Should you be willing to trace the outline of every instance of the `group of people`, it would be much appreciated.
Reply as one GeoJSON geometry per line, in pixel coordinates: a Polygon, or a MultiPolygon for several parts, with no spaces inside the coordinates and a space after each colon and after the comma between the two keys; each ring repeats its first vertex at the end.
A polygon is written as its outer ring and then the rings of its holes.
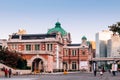
{"type": "Polygon", "coordinates": [[[10,69],[8,69],[4,67],[3,66],[2,71],[4,71],[4,74],[6,78],[9,77],[10,78],[12,74],[12,70],[10,69]]]}
{"type": "MultiPolygon", "coordinates": [[[[113,76],[116,76],[116,73],[118,69],[118,67],[117,63],[113,63],[111,67],[110,73],[111,72],[113,76]]],[[[104,66],[101,66],[100,71],[99,69],[100,75],[101,77],[105,71],[104,66]]],[[[94,76],[96,76],[97,72],[96,64],[93,65],[94,76]]]]}
{"type": "MultiPolygon", "coordinates": [[[[99,71],[100,72],[100,76],[102,76],[105,71],[104,68],[105,67],[101,67],[99,71]]],[[[94,69],[94,75],[95,77],[97,73],[97,69],[94,69]]]]}

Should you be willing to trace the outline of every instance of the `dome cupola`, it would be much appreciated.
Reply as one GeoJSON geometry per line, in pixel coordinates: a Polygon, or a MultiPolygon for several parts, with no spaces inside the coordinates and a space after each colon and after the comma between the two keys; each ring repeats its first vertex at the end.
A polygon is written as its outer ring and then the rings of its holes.
{"type": "Polygon", "coordinates": [[[83,35],[82,40],[86,40],[88,39],[84,36],[83,35]]]}
{"type": "Polygon", "coordinates": [[[47,34],[50,34],[60,32],[62,36],[68,35],[67,34],[67,33],[61,26],[60,22],[56,22],[55,25],[55,27],[48,30],[47,34]]]}

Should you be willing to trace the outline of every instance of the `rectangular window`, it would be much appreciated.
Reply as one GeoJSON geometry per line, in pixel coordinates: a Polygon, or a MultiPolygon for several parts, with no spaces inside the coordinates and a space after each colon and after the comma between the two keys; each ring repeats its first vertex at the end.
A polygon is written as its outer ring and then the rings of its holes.
{"type": "Polygon", "coordinates": [[[76,56],[76,50],[72,50],[72,56],[76,56]]]}
{"type": "Polygon", "coordinates": [[[26,46],[26,51],[31,51],[31,46],[32,45],[28,44],[26,46]]]}
{"type": "Polygon", "coordinates": [[[47,51],[52,51],[52,46],[53,48],[52,44],[47,44],[47,51]]]}
{"type": "Polygon", "coordinates": [[[47,44],[47,51],[49,51],[49,44],[47,44]]]}
{"type": "Polygon", "coordinates": [[[65,50],[64,56],[68,56],[68,50],[65,50]]]}
{"type": "Polygon", "coordinates": [[[15,44],[15,49],[17,49],[17,44],[15,44]]]}
{"type": "Polygon", "coordinates": [[[76,66],[77,66],[76,62],[72,62],[72,69],[76,70],[76,66]]]}
{"type": "Polygon", "coordinates": [[[50,49],[52,52],[52,44],[50,44],[50,49]]]}
{"type": "Polygon", "coordinates": [[[40,50],[40,45],[39,44],[35,44],[35,49],[36,51],[40,50]]]}
{"type": "Polygon", "coordinates": [[[12,44],[12,49],[17,49],[17,44],[12,44]]]}
{"type": "Polygon", "coordinates": [[[12,44],[12,49],[14,49],[14,44],[12,44]]]}

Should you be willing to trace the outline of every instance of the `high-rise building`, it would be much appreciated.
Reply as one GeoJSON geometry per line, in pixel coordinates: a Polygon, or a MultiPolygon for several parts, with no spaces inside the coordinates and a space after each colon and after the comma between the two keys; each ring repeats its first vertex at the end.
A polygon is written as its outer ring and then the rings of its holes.
{"type": "Polygon", "coordinates": [[[116,34],[117,35],[112,35],[111,39],[108,40],[108,45],[107,52],[108,50],[107,54],[108,53],[107,56],[107,57],[114,58],[120,58],[120,36],[116,34]]]}
{"type": "Polygon", "coordinates": [[[103,57],[107,57],[107,43],[109,39],[111,39],[112,32],[107,30],[104,30],[101,32],[96,33],[96,57],[98,58],[103,57]]]}
{"type": "Polygon", "coordinates": [[[105,65],[109,65],[113,63],[114,62],[118,62],[120,59],[120,36],[118,34],[114,34],[110,31],[103,30],[105,31],[99,32],[96,34],[96,58],[95,58],[97,62],[98,67],[104,66],[102,67],[106,68],[104,69],[107,70],[108,66],[105,65]]]}

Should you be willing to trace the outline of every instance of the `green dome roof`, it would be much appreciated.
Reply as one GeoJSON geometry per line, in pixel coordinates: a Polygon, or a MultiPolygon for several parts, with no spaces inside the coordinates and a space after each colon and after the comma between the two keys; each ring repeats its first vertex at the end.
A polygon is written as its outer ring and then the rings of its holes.
{"type": "Polygon", "coordinates": [[[88,39],[84,36],[83,35],[82,40],[86,40],[88,39]]]}
{"type": "Polygon", "coordinates": [[[51,29],[48,30],[47,34],[56,33],[56,32],[60,32],[62,35],[63,36],[67,35],[67,32],[62,28],[60,23],[58,22],[56,22],[55,27],[51,29]]]}
{"type": "Polygon", "coordinates": [[[90,45],[91,44],[90,41],[87,41],[87,44],[90,45]]]}

